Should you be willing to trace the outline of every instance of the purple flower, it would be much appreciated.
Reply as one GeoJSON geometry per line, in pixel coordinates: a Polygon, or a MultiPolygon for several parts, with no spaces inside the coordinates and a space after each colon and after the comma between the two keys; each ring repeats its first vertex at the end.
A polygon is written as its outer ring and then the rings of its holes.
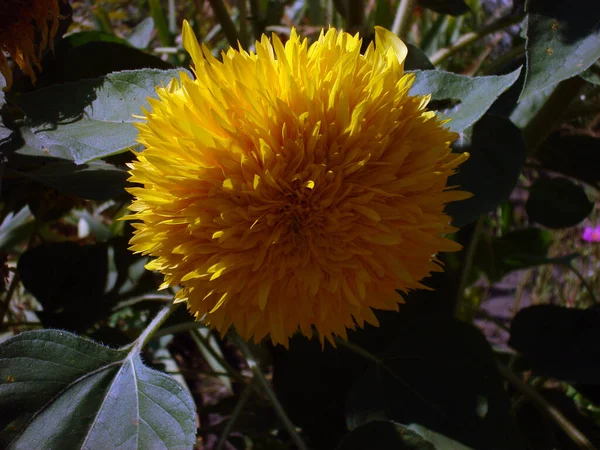
{"type": "Polygon", "coordinates": [[[583,233],[582,238],[584,241],[591,242],[600,242],[600,226],[592,227],[588,227],[586,226],[583,233]]]}

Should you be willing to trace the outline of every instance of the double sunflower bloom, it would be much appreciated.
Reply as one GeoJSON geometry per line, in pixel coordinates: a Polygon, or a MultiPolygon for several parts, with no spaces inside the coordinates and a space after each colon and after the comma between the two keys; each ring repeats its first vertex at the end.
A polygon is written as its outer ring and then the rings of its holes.
{"type": "Polygon", "coordinates": [[[130,181],[142,185],[129,190],[136,197],[131,207],[135,230],[131,250],[154,257],[146,268],[164,273],[164,287],[181,285],[175,301],[186,302],[193,315],[223,333],[232,325],[243,338],[259,340],[268,335],[273,342],[287,346],[290,335],[299,330],[309,337],[315,329],[322,341],[347,336],[346,330],[378,323],[372,309],[397,310],[403,293],[425,287],[420,281],[441,268],[437,253],[459,250],[460,246],[444,236],[454,231],[443,205],[470,195],[447,187],[447,179],[469,155],[452,153],[449,144],[458,137],[427,106],[429,98],[408,95],[415,76],[403,71],[407,48],[397,36],[378,26],[375,41],[361,54],[361,38],[331,28],[310,45],[293,31],[285,46],[275,34],[271,41],[264,35],[253,53],[229,48],[220,61],[199,45],[187,21],[183,30],[183,44],[193,59],[195,79],[182,73],[181,80],[157,89],[158,99],[150,101],[151,108],[138,126],[144,150],[130,166],[130,181]]]}

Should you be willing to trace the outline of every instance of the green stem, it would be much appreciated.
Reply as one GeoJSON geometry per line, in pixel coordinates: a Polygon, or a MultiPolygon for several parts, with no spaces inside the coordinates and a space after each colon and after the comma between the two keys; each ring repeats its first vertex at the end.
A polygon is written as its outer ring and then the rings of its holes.
{"type": "Polygon", "coordinates": [[[538,410],[555,422],[580,449],[591,449],[595,448],[585,435],[556,408],[552,405],[541,395],[525,383],[505,365],[498,363],[497,366],[502,376],[518,390],[522,394],[529,399],[538,410]]]}
{"type": "Polygon", "coordinates": [[[576,76],[559,83],[547,100],[525,127],[523,133],[529,156],[534,155],[544,141],[562,120],[569,106],[586,82],[580,77],[576,76]]]}
{"type": "Polygon", "coordinates": [[[564,264],[573,272],[574,272],[577,277],[583,285],[584,287],[587,291],[594,304],[598,304],[598,301],[593,291],[593,290],[587,281],[579,271],[571,264],[564,264]]]}
{"type": "Polygon", "coordinates": [[[158,34],[159,40],[162,46],[169,47],[173,46],[174,42],[173,37],[170,33],[168,23],[163,10],[162,5],[160,0],[149,0],[149,5],[150,13],[154,21],[158,34]]]}
{"type": "Polygon", "coordinates": [[[378,365],[383,365],[383,362],[377,357],[361,347],[356,345],[349,341],[346,341],[338,337],[334,337],[336,344],[346,348],[360,356],[364,358],[373,362],[378,365]]]}
{"type": "Polygon", "coordinates": [[[233,428],[237,420],[241,414],[245,406],[249,399],[253,389],[252,384],[248,384],[242,392],[240,397],[233,410],[221,434],[215,450],[221,450],[226,447],[227,439],[233,428]]]}
{"type": "Polygon", "coordinates": [[[365,15],[365,11],[364,0],[346,0],[346,27],[347,31],[353,34],[357,32],[362,32],[364,23],[365,15]]]}
{"type": "Polygon", "coordinates": [[[524,16],[518,15],[514,16],[510,15],[499,19],[476,31],[467,33],[456,40],[456,42],[450,46],[439,50],[429,58],[434,65],[439,64],[455,53],[474,42],[490,34],[494,33],[512,25],[519,23],[523,20],[524,16]]]}
{"type": "Polygon", "coordinates": [[[298,450],[308,450],[308,448],[299,435],[293,423],[292,423],[272,388],[269,384],[253,355],[250,349],[244,340],[238,336],[235,336],[234,338],[238,347],[245,358],[254,375],[254,378],[257,383],[266,393],[276,413],[296,446],[298,450]]]}
{"type": "Polygon", "coordinates": [[[485,222],[486,216],[482,215],[478,219],[466,249],[465,257],[462,265],[462,269],[460,275],[459,283],[456,294],[455,314],[458,311],[464,299],[464,293],[467,286],[469,275],[471,271],[480,236],[485,222]]]}
{"type": "Polygon", "coordinates": [[[191,331],[190,335],[198,347],[202,346],[226,371],[229,376],[234,379],[241,384],[245,384],[247,382],[242,375],[237,371],[223,358],[212,348],[209,341],[204,338],[199,332],[191,331]]]}
{"type": "Polygon", "coordinates": [[[399,36],[400,38],[405,39],[408,33],[411,21],[416,0],[400,0],[400,1],[394,20],[391,30],[391,32],[399,36]]]}
{"type": "Polygon", "coordinates": [[[151,340],[155,333],[180,304],[178,303],[172,303],[164,307],[163,307],[142,332],[135,342],[133,344],[130,353],[141,351],[146,344],[151,340]]]}
{"type": "Polygon", "coordinates": [[[258,0],[249,0],[250,6],[250,13],[251,17],[254,36],[255,40],[260,40],[262,35],[264,31],[264,22],[258,0]]]}
{"type": "Polygon", "coordinates": [[[248,24],[248,11],[247,0],[238,0],[239,16],[239,34],[240,42],[243,48],[246,49],[248,48],[249,39],[248,24]]]}
{"type": "Polygon", "coordinates": [[[118,303],[113,307],[112,311],[114,312],[139,303],[146,301],[152,301],[167,302],[172,301],[173,297],[172,296],[156,294],[147,294],[145,295],[137,296],[129,298],[128,299],[118,303]]]}
{"type": "Polygon", "coordinates": [[[226,37],[232,47],[236,47],[239,40],[238,32],[226,6],[223,0],[208,0],[218,21],[219,22],[226,37]]]}

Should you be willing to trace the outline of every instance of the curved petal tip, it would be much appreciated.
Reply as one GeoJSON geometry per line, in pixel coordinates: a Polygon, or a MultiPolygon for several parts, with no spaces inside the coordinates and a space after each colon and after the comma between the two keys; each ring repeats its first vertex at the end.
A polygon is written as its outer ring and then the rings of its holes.
{"type": "Polygon", "coordinates": [[[379,50],[388,55],[391,49],[403,71],[404,66],[404,62],[407,56],[408,52],[407,46],[404,43],[397,35],[386,29],[379,26],[375,26],[375,38],[376,50],[379,50]]]}

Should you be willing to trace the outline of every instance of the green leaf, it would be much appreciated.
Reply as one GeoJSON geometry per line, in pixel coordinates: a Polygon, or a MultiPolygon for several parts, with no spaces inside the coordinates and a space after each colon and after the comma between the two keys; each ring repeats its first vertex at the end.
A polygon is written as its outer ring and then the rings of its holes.
{"type": "MultiPolygon", "coordinates": [[[[404,65],[405,70],[435,70],[435,68],[425,53],[418,47],[406,41],[406,45],[408,49],[408,53],[404,65]]],[[[386,3],[384,0],[380,3],[386,3]]]]}
{"type": "Polygon", "coordinates": [[[448,72],[434,70],[422,71],[415,71],[416,79],[410,91],[410,95],[431,95],[433,101],[448,100],[457,104],[443,113],[451,120],[448,125],[452,131],[461,132],[481,118],[499,96],[511,86],[519,78],[520,68],[506,75],[498,76],[469,77],[448,72]]]}
{"type": "Polygon", "coordinates": [[[588,69],[579,74],[583,79],[592,84],[600,85],[600,64],[596,63],[591,65],[588,69]]]}
{"type": "Polygon", "coordinates": [[[600,167],[600,139],[589,135],[562,135],[558,132],[553,134],[543,143],[538,152],[536,152],[535,158],[541,163],[543,168],[555,171],[578,179],[598,188],[600,185],[600,172],[597,167],[600,167]]]}
{"type": "Polygon", "coordinates": [[[41,88],[52,85],[101,77],[114,72],[128,70],[153,69],[173,69],[172,65],[156,56],[132,47],[126,40],[113,35],[96,31],[76,33],[60,40],[54,51],[48,53],[52,56],[45,57],[42,63],[44,68],[38,79],[37,87],[41,88]]]}
{"type": "Polygon", "coordinates": [[[537,92],[531,95],[525,99],[517,103],[510,116],[511,121],[520,128],[522,129],[526,126],[545,103],[557,86],[553,85],[552,86],[537,92]]]}
{"type": "Polygon", "coordinates": [[[518,270],[542,264],[553,263],[559,261],[546,258],[549,248],[552,243],[552,236],[549,231],[537,228],[528,228],[512,231],[501,237],[494,237],[484,234],[479,240],[474,260],[475,266],[484,272],[490,282],[498,281],[511,271],[518,270]]]}
{"type": "Polygon", "coordinates": [[[600,25],[597,0],[575,0],[567,2],[560,0],[528,0],[527,5],[528,15],[526,20],[527,40],[526,44],[527,70],[525,83],[519,99],[523,99],[534,93],[581,73],[593,64],[600,56],[600,25]]]}
{"type": "Polygon", "coordinates": [[[23,133],[24,140],[31,146],[40,150],[40,154],[49,154],[68,158],[77,164],[81,164],[110,155],[122,152],[136,145],[137,131],[133,124],[140,120],[133,117],[134,114],[141,114],[141,107],[149,108],[147,97],[156,98],[155,86],[165,86],[174,78],[180,78],[185,71],[181,70],[163,70],[146,69],[109,74],[104,77],[48,87],[16,98],[17,104],[25,111],[30,129],[37,141],[36,143],[27,135],[27,126],[23,133]]]}
{"type": "Polygon", "coordinates": [[[547,227],[556,229],[572,227],[580,223],[592,212],[594,205],[589,199],[582,187],[565,178],[553,178],[551,179],[539,179],[531,186],[526,204],[526,212],[531,220],[547,227]]]}
{"type": "Polygon", "coordinates": [[[511,323],[509,345],[523,354],[532,369],[538,374],[572,382],[577,382],[594,385],[600,385],[600,367],[597,363],[600,359],[600,349],[597,344],[600,338],[600,315],[594,307],[584,310],[547,304],[530,306],[519,311],[511,323]]]}
{"type": "Polygon", "coordinates": [[[489,115],[485,115],[472,129],[464,134],[462,138],[454,144],[456,150],[470,152],[470,158],[460,166],[458,173],[449,179],[448,185],[457,185],[462,190],[473,193],[473,197],[459,202],[450,203],[446,207],[446,211],[452,218],[453,224],[460,227],[476,220],[479,216],[492,210],[498,205],[508,199],[518,180],[526,155],[526,149],[520,130],[509,120],[503,117],[489,115]]]}
{"type": "Polygon", "coordinates": [[[139,353],[135,347],[115,350],[66,332],[55,330],[43,330],[23,333],[0,344],[0,408],[3,412],[0,418],[0,447],[8,449],[66,448],[71,449],[192,449],[195,441],[195,421],[194,404],[189,394],[181,385],[165,374],[149,368],[142,363],[139,353]]]}
{"type": "Polygon", "coordinates": [[[63,242],[47,245],[43,245],[27,250],[18,261],[17,270],[25,288],[35,296],[44,309],[37,313],[45,326],[69,329],[82,332],[99,320],[108,316],[116,299],[105,293],[108,273],[108,249],[106,244],[82,245],[72,242],[63,242]]]}
{"type": "Polygon", "coordinates": [[[464,14],[471,11],[470,9],[464,0],[419,0],[420,6],[430,9],[441,14],[446,14],[455,16],[464,14]]]}
{"type": "Polygon", "coordinates": [[[135,27],[131,33],[127,38],[127,42],[134,47],[139,49],[143,49],[147,48],[150,43],[154,29],[154,21],[151,16],[142,21],[135,27]]]}
{"type": "Polygon", "coordinates": [[[63,46],[67,46],[71,48],[76,47],[80,47],[93,42],[107,42],[125,45],[129,45],[126,40],[115,35],[115,34],[97,30],[90,31],[85,31],[71,34],[65,37],[61,42],[61,51],[63,46]]]}
{"type": "Polygon", "coordinates": [[[43,160],[43,164],[31,171],[17,172],[24,176],[47,186],[55,188],[65,194],[73,195],[85,199],[102,201],[129,195],[124,190],[128,176],[125,170],[101,161],[94,161],[77,166],[74,162],[55,158],[43,158],[35,157],[35,159],[43,160]]]}
{"type": "Polygon", "coordinates": [[[422,319],[412,321],[398,330],[397,338],[379,357],[381,363],[368,370],[350,391],[347,401],[347,420],[349,428],[353,429],[376,418],[403,423],[415,423],[476,449],[499,450],[513,449],[518,450],[523,448],[518,431],[509,410],[510,404],[497,371],[492,351],[483,335],[471,325],[452,319],[422,319]]]}

